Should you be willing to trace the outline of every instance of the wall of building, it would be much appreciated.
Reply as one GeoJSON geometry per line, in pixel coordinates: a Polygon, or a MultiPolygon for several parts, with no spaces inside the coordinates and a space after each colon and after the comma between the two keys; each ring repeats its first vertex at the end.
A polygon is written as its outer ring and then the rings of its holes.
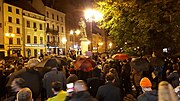
{"type": "Polygon", "coordinates": [[[24,33],[24,41],[25,49],[24,53],[26,57],[39,57],[40,55],[45,53],[46,52],[45,48],[46,50],[46,40],[45,29],[44,24],[45,26],[44,16],[37,14],[24,10],[23,11],[23,15],[24,13],[23,17],[24,33]],[[28,39],[28,36],[30,36],[30,39],[28,39]],[[34,25],[35,23],[36,27],[34,25]],[[27,41],[30,40],[30,42],[27,41]],[[36,37],[37,39],[34,38],[36,37]]]}
{"type": "Polygon", "coordinates": [[[3,16],[4,20],[4,42],[5,52],[5,56],[9,55],[8,54],[8,50],[10,50],[10,55],[14,54],[23,55],[23,50],[22,43],[23,45],[22,36],[22,9],[18,7],[10,5],[11,4],[4,3],[4,18],[3,16]],[[9,44],[9,38],[13,38],[13,44],[9,44]],[[8,11],[8,8],[11,8],[12,10],[13,11],[8,11]],[[8,20],[10,16],[11,19],[12,17],[12,21],[10,21],[8,20]],[[17,19],[19,19],[19,24],[17,23],[17,19]],[[14,37],[11,37],[12,34],[14,34],[14,37]],[[18,39],[20,39],[20,42],[18,42],[18,39]],[[7,36],[5,35],[9,34],[9,36],[7,36]],[[19,29],[19,33],[18,31],[17,29],[19,29]],[[18,11],[19,13],[19,14],[17,13],[18,11]],[[9,28],[10,27],[12,28],[9,28]]]}
{"type": "Polygon", "coordinates": [[[0,43],[0,58],[3,58],[4,56],[4,39],[3,26],[4,28],[3,19],[3,0],[0,0],[0,40],[1,38],[0,43]]]}

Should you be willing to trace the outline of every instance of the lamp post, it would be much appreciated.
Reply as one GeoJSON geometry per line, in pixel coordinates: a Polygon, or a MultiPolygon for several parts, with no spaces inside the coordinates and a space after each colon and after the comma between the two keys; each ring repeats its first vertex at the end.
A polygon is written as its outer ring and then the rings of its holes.
{"type": "MultiPolygon", "coordinates": [[[[12,38],[16,35],[14,34],[5,33],[7,34],[5,35],[8,39],[8,41],[11,37],[12,38]]],[[[9,40],[8,42],[8,56],[10,56],[10,42],[9,40]]],[[[12,39],[12,41],[13,41],[13,40],[12,39]]],[[[12,44],[13,44],[13,43],[12,42],[12,44]]]]}
{"type": "MultiPolygon", "coordinates": [[[[67,40],[64,36],[62,39],[62,42],[64,49],[66,49],[66,44],[67,40]]],[[[65,50],[65,51],[66,51],[67,50],[65,50]]]]}
{"type": "Polygon", "coordinates": [[[91,44],[90,49],[92,52],[93,48],[93,44],[92,35],[92,31],[93,27],[92,29],[93,25],[93,21],[95,21],[95,22],[102,18],[102,14],[96,10],[92,9],[88,9],[84,11],[84,14],[86,21],[90,23],[90,38],[91,44]]]}

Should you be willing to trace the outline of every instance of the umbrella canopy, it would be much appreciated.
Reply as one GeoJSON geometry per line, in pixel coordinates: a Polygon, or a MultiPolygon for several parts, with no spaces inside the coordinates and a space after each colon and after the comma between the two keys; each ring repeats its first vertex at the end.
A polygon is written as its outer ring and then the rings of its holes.
{"type": "Polygon", "coordinates": [[[69,60],[65,59],[67,58],[61,57],[57,57],[58,60],[61,61],[61,65],[64,66],[70,65],[69,64],[69,60]]]}
{"type": "Polygon", "coordinates": [[[135,69],[135,70],[139,72],[140,71],[148,71],[149,70],[149,66],[150,66],[148,61],[142,58],[137,58],[139,59],[136,59],[130,63],[131,67],[135,69]]]}
{"type": "Polygon", "coordinates": [[[120,60],[124,60],[129,58],[130,57],[126,54],[114,54],[112,57],[112,58],[120,60]]]}
{"type": "Polygon", "coordinates": [[[52,67],[50,68],[57,67],[62,68],[61,61],[59,59],[55,58],[49,58],[41,62],[37,65],[35,66],[38,67],[52,67]]]}
{"type": "Polygon", "coordinates": [[[150,65],[153,67],[160,67],[164,65],[164,61],[160,58],[156,57],[152,57],[151,59],[150,57],[150,65]]]}
{"type": "Polygon", "coordinates": [[[85,72],[89,72],[89,71],[93,70],[94,66],[95,68],[95,63],[91,58],[83,57],[85,56],[81,56],[79,57],[78,57],[76,61],[74,63],[74,68],[77,70],[81,70],[85,72]]]}

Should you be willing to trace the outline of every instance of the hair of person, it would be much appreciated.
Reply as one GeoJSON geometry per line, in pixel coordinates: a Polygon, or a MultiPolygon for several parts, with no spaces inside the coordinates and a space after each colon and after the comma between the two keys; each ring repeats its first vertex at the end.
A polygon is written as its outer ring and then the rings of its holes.
{"type": "Polygon", "coordinates": [[[74,88],[76,92],[81,91],[86,91],[87,90],[87,86],[86,83],[82,80],[77,80],[74,84],[74,88]]]}
{"type": "Polygon", "coordinates": [[[23,88],[17,93],[16,97],[17,95],[17,101],[32,101],[32,91],[28,88],[23,88]]]}
{"type": "Polygon", "coordinates": [[[111,81],[112,82],[115,78],[113,73],[109,72],[110,73],[107,73],[105,77],[106,81],[111,81]]]}
{"type": "Polygon", "coordinates": [[[22,78],[16,78],[12,81],[15,82],[19,87],[24,88],[25,86],[25,80],[22,78]]]}
{"type": "Polygon", "coordinates": [[[62,90],[62,83],[59,81],[55,81],[54,83],[53,81],[51,85],[53,89],[57,92],[62,90]]]}

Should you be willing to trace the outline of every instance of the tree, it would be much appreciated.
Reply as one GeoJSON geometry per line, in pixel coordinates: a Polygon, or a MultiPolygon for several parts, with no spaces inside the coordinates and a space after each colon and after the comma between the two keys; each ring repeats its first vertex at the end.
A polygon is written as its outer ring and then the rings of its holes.
{"type": "Polygon", "coordinates": [[[102,12],[104,16],[103,20],[100,21],[100,27],[102,27],[109,30],[109,33],[108,33],[113,40],[113,43],[117,45],[117,49],[124,48],[125,51],[130,50],[132,51],[136,49],[137,51],[137,47],[140,47],[140,49],[147,50],[162,50],[162,48],[167,47],[176,48],[180,47],[179,45],[180,29],[180,0],[156,0],[158,1],[152,0],[135,0],[137,1],[131,0],[126,1],[116,0],[105,0],[101,1],[98,1],[97,3],[98,7],[96,8],[102,12]]]}

